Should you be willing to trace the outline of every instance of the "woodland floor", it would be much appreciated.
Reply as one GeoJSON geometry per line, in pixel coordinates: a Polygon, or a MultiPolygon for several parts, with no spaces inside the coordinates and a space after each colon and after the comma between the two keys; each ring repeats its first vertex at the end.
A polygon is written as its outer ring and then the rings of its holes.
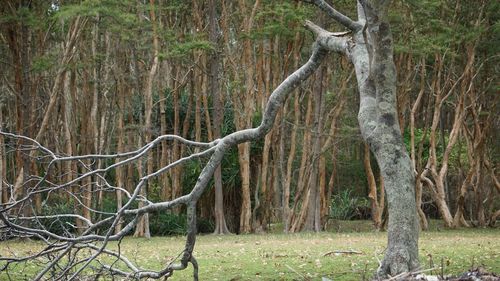
{"type": "MultiPolygon", "coordinates": [[[[345,280],[369,280],[378,265],[378,260],[382,259],[386,240],[386,232],[373,232],[368,221],[334,222],[332,231],[316,234],[312,233],[288,234],[281,233],[280,226],[273,226],[273,233],[265,234],[215,236],[203,235],[198,237],[195,253],[200,267],[200,280],[320,280],[324,277],[336,281],[345,280]]],[[[443,230],[434,221],[429,231],[420,234],[420,259],[423,268],[436,268],[424,273],[428,275],[459,276],[470,269],[480,267],[490,273],[500,273],[500,228],[443,230]]],[[[154,237],[151,239],[127,238],[123,240],[120,246],[124,254],[147,269],[158,269],[176,257],[181,251],[184,242],[183,237],[154,237]]],[[[4,256],[10,252],[19,255],[29,252],[39,246],[38,242],[9,240],[0,243],[0,255],[4,256]]],[[[11,280],[26,280],[25,275],[34,269],[30,263],[9,269],[11,280]]],[[[192,268],[176,273],[168,280],[191,280],[192,268]]],[[[0,280],[8,280],[6,273],[0,271],[0,280]]]]}

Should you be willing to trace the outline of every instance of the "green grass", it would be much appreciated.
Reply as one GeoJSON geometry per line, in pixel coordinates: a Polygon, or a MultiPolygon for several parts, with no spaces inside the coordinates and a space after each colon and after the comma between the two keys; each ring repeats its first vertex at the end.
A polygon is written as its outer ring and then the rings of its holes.
{"type": "MultiPolygon", "coordinates": [[[[320,280],[323,276],[335,280],[362,280],[363,276],[370,277],[378,265],[378,259],[382,259],[386,241],[386,233],[369,231],[369,222],[338,222],[340,226],[332,228],[342,232],[283,234],[279,232],[279,226],[275,226],[273,233],[262,235],[234,235],[220,236],[206,235],[198,237],[195,252],[200,268],[200,280],[320,280]],[[324,255],[334,250],[354,250],[363,254],[324,255]]],[[[500,229],[474,229],[440,230],[438,224],[433,224],[431,231],[420,233],[420,258],[422,266],[428,268],[432,262],[437,267],[444,263],[444,274],[458,274],[474,266],[483,265],[489,271],[500,273],[500,229]]],[[[148,269],[159,269],[179,254],[184,246],[184,237],[155,237],[151,239],[126,238],[121,244],[122,252],[141,266],[148,269]]],[[[0,243],[0,252],[2,256],[10,251],[18,255],[34,250],[39,244],[35,242],[8,241],[0,243]]],[[[9,270],[14,280],[25,280],[24,274],[34,269],[23,265],[9,270]]],[[[190,267],[184,271],[176,272],[170,280],[191,280],[192,267],[190,267]]],[[[6,280],[5,275],[0,271],[0,280],[6,280]]],[[[440,274],[442,270],[435,270],[435,274],[440,274]]]]}

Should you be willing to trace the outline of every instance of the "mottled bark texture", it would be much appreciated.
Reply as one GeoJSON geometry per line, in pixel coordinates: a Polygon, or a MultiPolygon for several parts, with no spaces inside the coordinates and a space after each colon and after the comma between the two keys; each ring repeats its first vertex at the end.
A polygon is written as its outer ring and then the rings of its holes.
{"type": "Polygon", "coordinates": [[[305,23],[307,27],[317,35],[317,41],[323,48],[341,53],[347,56],[354,65],[357,79],[360,98],[360,107],[358,117],[361,132],[364,139],[369,145],[379,165],[387,194],[389,218],[388,229],[388,244],[385,256],[377,273],[381,277],[388,275],[394,275],[416,269],[419,265],[418,258],[418,235],[419,229],[415,202],[414,177],[411,161],[405,148],[400,130],[396,106],[396,71],[393,58],[393,44],[391,31],[387,17],[389,1],[375,0],[370,1],[366,0],[358,1],[358,20],[354,21],[342,16],[324,1],[320,0],[311,1],[325,11],[334,19],[350,29],[349,33],[334,33],[328,32],[310,22],[305,23]]]}

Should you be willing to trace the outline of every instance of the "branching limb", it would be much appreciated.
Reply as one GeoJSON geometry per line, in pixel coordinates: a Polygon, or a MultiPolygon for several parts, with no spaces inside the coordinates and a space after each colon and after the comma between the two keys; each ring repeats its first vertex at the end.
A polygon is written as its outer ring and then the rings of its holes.
{"type": "Polygon", "coordinates": [[[304,0],[304,2],[311,3],[315,5],[323,11],[330,17],[341,24],[346,27],[350,30],[354,32],[356,32],[363,28],[363,25],[358,22],[354,21],[350,18],[335,9],[326,2],[327,1],[321,0],[304,0]]]}
{"type": "Polygon", "coordinates": [[[196,217],[196,204],[206,189],[216,169],[220,164],[225,154],[232,146],[264,137],[271,129],[278,113],[290,93],[295,89],[316,70],[328,52],[318,41],[313,47],[313,51],[309,61],[285,79],[273,92],[269,98],[261,123],[258,127],[235,132],[215,141],[208,143],[193,142],[176,136],[169,135],[161,136],[136,150],[124,153],[75,156],[59,156],[33,139],[9,133],[0,132],[3,136],[22,139],[33,144],[29,156],[40,165],[46,164],[42,177],[35,177],[36,183],[31,185],[23,196],[0,206],[0,221],[3,222],[2,233],[10,232],[14,234],[39,238],[50,246],[33,255],[19,258],[4,259],[7,263],[6,270],[10,264],[36,259],[45,264],[34,279],[46,278],[48,274],[56,274],[50,277],[56,280],[64,275],[73,280],[83,273],[86,268],[93,267],[97,264],[114,275],[137,278],[168,278],[177,270],[182,270],[192,263],[194,280],[198,280],[198,264],[193,254],[197,234],[196,217]],[[185,246],[178,261],[169,264],[159,271],[144,270],[136,266],[119,252],[114,252],[107,249],[109,242],[120,240],[135,227],[140,216],[146,213],[168,210],[182,205],[187,207],[187,222],[188,228],[185,246]],[[107,182],[106,174],[116,168],[134,163],[151,152],[153,148],[163,140],[175,140],[188,145],[203,147],[202,151],[180,158],[139,179],[136,185],[130,192],[121,186],[116,187],[107,182]],[[153,202],[140,195],[147,182],[174,167],[204,156],[211,156],[203,168],[193,189],[186,195],[163,202],[153,202]],[[35,194],[65,194],[80,208],[94,215],[90,217],[74,214],[62,214],[40,215],[34,207],[29,215],[21,215],[24,205],[31,204],[35,194]],[[98,179],[99,185],[90,192],[109,192],[124,191],[127,199],[121,208],[114,213],[104,212],[86,204],[81,198],[84,194],[77,189],[97,184],[95,180],[88,181],[89,178],[98,179]],[[71,160],[77,163],[81,174],[67,180],[65,175],[58,175],[57,164],[71,160]],[[64,229],[63,234],[53,232],[44,226],[42,220],[59,220],[64,229]],[[123,263],[127,269],[118,268],[114,265],[105,265],[100,256],[112,256],[123,263]],[[102,168],[93,168],[88,161],[99,159],[120,159],[102,168]],[[70,223],[62,223],[64,219],[79,220],[85,227],[80,234],[75,233],[77,227],[70,223]],[[121,220],[134,216],[120,231],[114,233],[116,227],[121,220]],[[133,202],[141,201],[145,203],[143,207],[134,207],[133,202]],[[86,256],[82,253],[86,248],[92,252],[86,256]],[[99,234],[105,226],[105,233],[99,234]],[[48,159],[43,162],[39,159],[48,159]],[[41,157],[36,156],[39,152],[41,157]]]}
{"type": "Polygon", "coordinates": [[[350,37],[347,36],[350,32],[335,33],[327,31],[310,21],[306,20],[305,27],[314,33],[316,37],[316,42],[324,49],[336,52],[340,52],[348,55],[349,51],[349,45],[348,45],[350,37]]]}

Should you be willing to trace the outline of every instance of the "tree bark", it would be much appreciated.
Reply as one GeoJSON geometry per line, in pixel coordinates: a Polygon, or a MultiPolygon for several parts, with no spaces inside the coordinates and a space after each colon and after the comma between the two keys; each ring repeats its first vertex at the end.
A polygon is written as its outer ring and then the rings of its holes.
{"type": "Polygon", "coordinates": [[[388,19],[388,11],[389,1],[365,0],[359,1],[358,8],[358,22],[341,15],[324,1],[318,0],[316,4],[334,18],[349,28],[352,33],[352,39],[325,31],[308,21],[307,26],[317,35],[319,44],[325,48],[346,54],[351,60],[355,68],[360,96],[360,106],[358,118],[362,135],[376,158],[382,174],[387,195],[389,217],[388,228],[388,248],[378,271],[379,276],[394,275],[416,269],[419,265],[418,258],[418,219],[416,210],[414,177],[411,161],[406,151],[400,129],[396,107],[396,73],[393,56],[393,44],[391,31],[388,19]]]}
{"type": "Polygon", "coordinates": [[[324,71],[325,73],[325,66],[321,66],[316,73],[316,77],[315,84],[313,89],[314,109],[313,135],[312,138],[311,171],[309,174],[308,188],[310,193],[306,221],[303,230],[308,230],[317,232],[321,231],[320,202],[321,193],[318,176],[320,167],[319,163],[321,154],[323,119],[324,111],[323,102],[324,104],[323,91],[323,87],[322,83],[325,78],[324,71]]]}

